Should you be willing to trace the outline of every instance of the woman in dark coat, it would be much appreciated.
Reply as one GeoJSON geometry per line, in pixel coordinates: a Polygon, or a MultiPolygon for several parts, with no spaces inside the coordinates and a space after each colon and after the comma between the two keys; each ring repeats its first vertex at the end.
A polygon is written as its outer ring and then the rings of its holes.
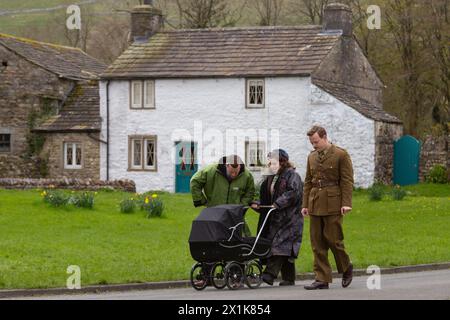
{"type": "Polygon", "coordinates": [[[262,232],[261,236],[272,241],[272,248],[270,256],[266,259],[266,267],[263,273],[263,281],[271,285],[281,271],[282,280],[279,285],[294,285],[296,272],[295,269],[295,260],[298,256],[302,240],[303,224],[303,217],[300,213],[302,201],[303,183],[300,176],[290,162],[287,152],[281,149],[277,149],[269,153],[269,168],[273,175],[268,176],[261,185],[260,194],[260,202],[252,203],[252,208],[259,212],[260,216],[258,224],[258,233],[269,210],[259,207],[271,205],[276,208],[270,215],[262,232]]]}

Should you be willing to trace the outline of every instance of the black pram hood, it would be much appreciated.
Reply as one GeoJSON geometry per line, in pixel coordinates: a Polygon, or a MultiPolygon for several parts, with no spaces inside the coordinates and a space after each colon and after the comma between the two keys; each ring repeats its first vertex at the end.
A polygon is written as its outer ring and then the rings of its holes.
{"type": "Polygon", "coordinates": [[[240,241],[242,238],[242,230],[244,226],[244,215],[247,209],[242,205],[222,205],[214,207],[205,208],[193,222],[189,240],[189,242],[205,242],[228,241],[240,241]]]}

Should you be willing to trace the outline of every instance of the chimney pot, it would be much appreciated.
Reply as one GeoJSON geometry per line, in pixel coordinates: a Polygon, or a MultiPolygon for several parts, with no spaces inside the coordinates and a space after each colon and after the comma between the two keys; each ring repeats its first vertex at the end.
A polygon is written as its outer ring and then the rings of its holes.
{"type": "Polygon", "coordinates": [[[341,30],[343,36],[351,37],[353,33],[352,18],[352,12],[349,6],[339,3],[332,3],[327,5],[324,9],[323,22],[323,31],[327,32],[341,30]]]}

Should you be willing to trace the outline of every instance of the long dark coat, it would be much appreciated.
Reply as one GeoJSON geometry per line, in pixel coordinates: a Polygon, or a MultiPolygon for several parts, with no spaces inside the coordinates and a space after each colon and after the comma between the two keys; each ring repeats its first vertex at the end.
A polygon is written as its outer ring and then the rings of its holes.
{"type": "MultiPolygon", "coordinates": [[[[268,176],[261,185],[260,196],[260,205],[275,205],[277,210],[272,211],[264,228],[261,236],[272,241],[272,250],[271,255],[278,256],[288,256],[293,258],[297,258],[301,246],[303,229],[303,217],[301,213],[301,209],[303,189],[303,183],[299,175],[294,168],[287,168],[280,176],[274,187],[274,193],[271,197],[270,188],[274,176],[268,176]]],[[[269,209],[259,209],[260,215],[258,225],[258,231],[259,231],[266,216],[269,209]]]]}

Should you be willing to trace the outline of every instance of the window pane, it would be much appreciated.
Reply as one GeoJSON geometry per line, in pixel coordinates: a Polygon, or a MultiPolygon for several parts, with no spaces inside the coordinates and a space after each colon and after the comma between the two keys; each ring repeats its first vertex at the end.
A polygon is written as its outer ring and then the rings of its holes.
{"type": "Polygon", "coordinates": [[[73,165],[73,144],[66,144],[66,164],[70,166],[73,165]]]}
{"type": "Polygon", "coordinates": [[[81,146],[80,144],[75,144],[76,148],[76,157],[75,161],[76,165],[81,166],[82,153],[81,146]]]}
{"type": "Polygon", "coordinates": [[[249,100],[250,104],[255,104],[256,98],[255,90],[255,86],[250,85],[249,90],[249,100]]]}
{"type": "Polygon", "coordinates": [[[251,147],[249,159],[250,161],[249,165],[251,166],[255,166],[256,164],[255,150],[252,148],[251,147]]]}
{"type": "Polygon", "coordinates": [[[9,134],[0,134],[0,152],[8,152],[10,151],[11,143],[11,135],[9,134]]]}
{"type": "Polygon", "coordinates": [[[248,104],[250,105],[259,106],[263,106],[264,104],[264,80],[248,80],[248,104]]]}
{"type": "Polygon", "coordinates": [[[142,145],[141,140],[133,140],[133,165],[136,166],[141,166],[141,149],[142,145]]]}
{"type": "Polygon", "coordinates": [[[146,140],[146,166],[151,167],[153,167],[155,164],[155,144],[153,140],[146,140]]]}
{"type": "Polygon", "coordinates": [[[142,99],[141,86],[142,88],[141,82],[135,81],[137,82],[133,82],[133,88],[132,103],[133,107],[140,107],[141,105],[142,99]]]}
{"type": "Polygon", "coordinates": [[[145,81],[145,107],[149,108],[153,108],[153,98],[154,86],[154,82],[152,81],[145,81]]]}
{"type": "Polygon", "coordinates": [[[263,86],[261,81],[260,83],[257,87],[257,104],[263,104],[263,86]]]}

